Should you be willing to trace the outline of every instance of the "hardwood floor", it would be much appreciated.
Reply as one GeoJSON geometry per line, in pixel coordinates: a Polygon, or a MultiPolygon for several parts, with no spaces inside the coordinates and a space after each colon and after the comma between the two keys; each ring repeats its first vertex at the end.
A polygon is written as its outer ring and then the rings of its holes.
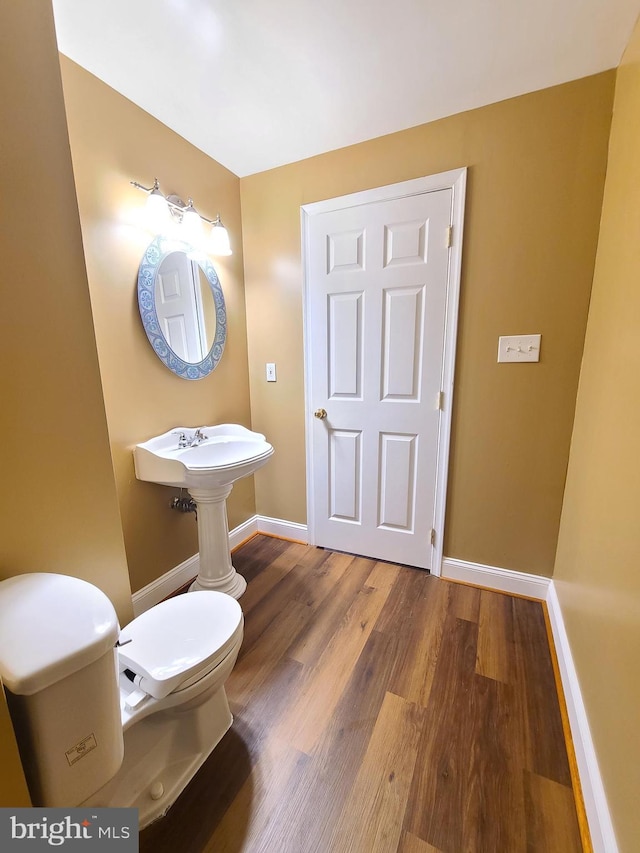
{"type": "Polygon", "coordinates": [[[241,601],[246,620],[244,645],[226,688],[235,724],[166,817],[141,833],[141,853],[459,853],[571,852],[582,851],[575,802],[541,603],[435,579],[424,572],[257,535],[234,554],[234,564],[250,583],[241,601]]]}

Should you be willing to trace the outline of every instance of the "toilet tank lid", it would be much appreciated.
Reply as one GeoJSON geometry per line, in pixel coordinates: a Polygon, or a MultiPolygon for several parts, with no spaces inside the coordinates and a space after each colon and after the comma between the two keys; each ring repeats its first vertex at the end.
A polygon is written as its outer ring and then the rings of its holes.
{"type": "Polygon", "coordinates": [[[31,573],[10,578],[0,582],[0,676],[6,687],[16,695],[33,695],[99,659],[113,647],[118,637],[119,627],[115,610],[108,597],[97,587],[78,578],[52,573],[31,573]]]}

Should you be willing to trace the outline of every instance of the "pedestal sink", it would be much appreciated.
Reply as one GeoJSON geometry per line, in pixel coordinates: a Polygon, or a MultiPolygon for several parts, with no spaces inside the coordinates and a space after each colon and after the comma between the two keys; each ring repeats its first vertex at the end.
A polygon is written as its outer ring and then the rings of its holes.
{"type": "Polygon", "coordinates": [[[226,501],[236,480],[252,474],[266,463],[273,453],[273,447],[265,440],[265,436],[235,424],[201,427],[197,432],[194,428],[179,427],[135,446],[134,451],[135,470],[138,479],[170,486],[187,488],[197,505],[197,516],[199,551],[199,574],[190,589],[223,591],[238,599],[246,589],[246,580],[234,570],[230,554],[226,501]]]}

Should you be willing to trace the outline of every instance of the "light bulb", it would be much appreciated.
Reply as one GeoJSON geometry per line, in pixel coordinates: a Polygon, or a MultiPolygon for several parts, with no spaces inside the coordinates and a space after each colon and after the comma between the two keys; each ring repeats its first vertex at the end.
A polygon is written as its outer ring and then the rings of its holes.
{"type": "Polygon", "coordinates": [[[220,256],[228,256],[232,254],[229,238],[227,230],[222,223],[218,214],[212,227],[209,242],[209,249],[212,254],[220,256]]]}
{"type": "Polygon", "coordinates": [[[161,233],[166,230],[170,222],[170,214],[168,205],[166,199],[159,189],[156,182],[156,184],[147,197],[145,213],[145,218],[148,224],[149,229],[155,233],[161,233]]]}
{"type": "Polygon", "coordinates": [[[199,215],[193,206],[193,202],[189,198],[188,205],[183,212],[182,217],[182,231],[185,241],[197,246],[202,242],[202,221],[199,215]]]}

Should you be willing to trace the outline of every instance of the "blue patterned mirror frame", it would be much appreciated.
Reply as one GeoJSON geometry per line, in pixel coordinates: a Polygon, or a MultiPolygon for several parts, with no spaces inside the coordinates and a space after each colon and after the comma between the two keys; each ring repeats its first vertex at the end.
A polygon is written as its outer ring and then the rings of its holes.
{"type": "Polygon", "coordinates": [[[184,242],[158,235],[148,246],[143,256],[138,272],[138,304],[143,325],[148,338],[156,354],[169,369],[181,378],[192,380],[204,378],[216,368],[223,353],[227,331],[226,307],[221,286],[213,264],[205,255],[184,242]],[[189,363],[180,358],[169,346],[160,327],[155,302],[155,283],[158,270],[163,259],[169,254],[177,251],[184,252],[197,261],[207,278],[211,288],[215,304],[216,316],[216,334],[211,348],[206,357],[199,363],[189,363]]]}

